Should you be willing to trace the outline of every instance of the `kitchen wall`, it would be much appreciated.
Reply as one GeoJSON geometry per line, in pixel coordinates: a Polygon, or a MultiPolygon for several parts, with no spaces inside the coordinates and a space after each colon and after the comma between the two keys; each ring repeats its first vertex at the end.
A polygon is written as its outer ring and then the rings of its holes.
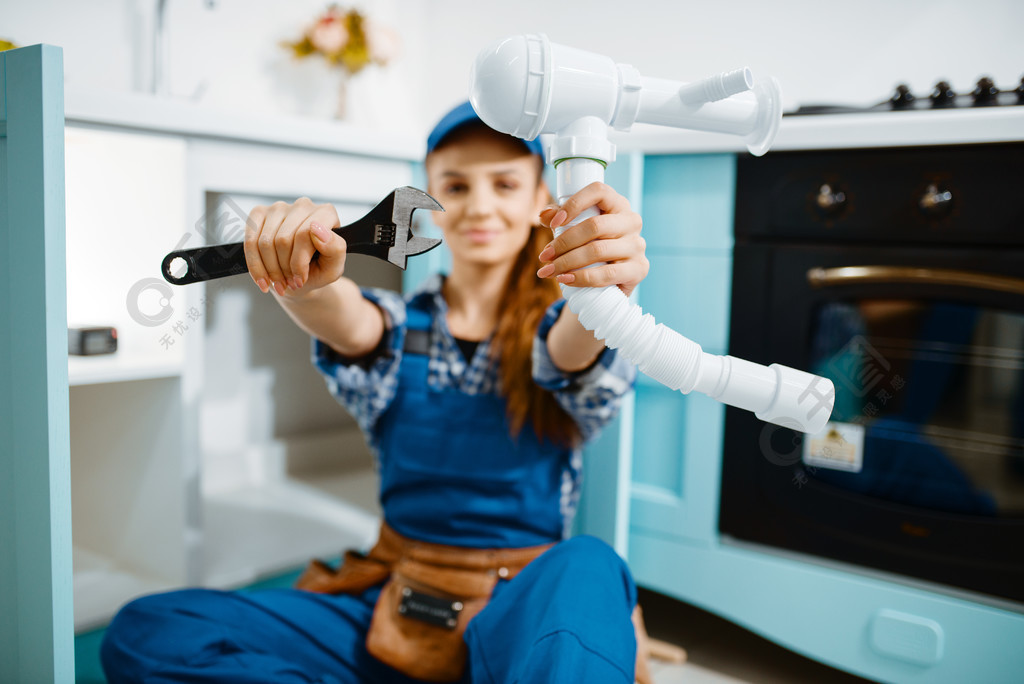
{"type": "MultiPolygon", "coordinates": [[[[295,60],[279,43],[299,38],[306,25],[329,4],[328,0],[165,0],[165,35],[170,64],[166,74],[172,96],[222,109],[307,115],[329,119],[334,113],[340,74],[326,67],[321,59],[295,60]]],[[[65,79],[68,87],[120,91],[148,91],[152,81],[152,39],[158,0],[91,0],[85,3],[68,0],[0,0],[0,36],[22,45],[44,42],[62,46],[65,52],[65,79]]],[[[419,82],[420,52],[418,47],[420,3],[403,0],[375,0],[357,5],[376,20],[397,30],[402,42],[400,57],[386,69],[368,68],[351,82],[349,98],[353,123],[381,129],[415,129],[421,88],[407,86],[419,82]]]]}
{"type": "MultiPolygon", "coordinates": [[[[922,0],[838,2],[816,2],[812,0],[737,0],[717,2],[654,0],[567,2],[533,0],[487,5],[487,11],[475,10],[468,0],[441,0],[432,2],[425,29],[432,45],[450,47],[430,53],[427,67],[436,73],[464,73],[480,47],[502,36],[522,32],[545,32],[554,41],[599,52],[637,67],[641,74],[687,81],[743,65],[780,79],[787,109],[801,102],[844,102],[868,104],[884,99],[898,82],[905,81],[917,92],[926,92],[942,77],[959,89],[971,89],[979,76],[988,73],[1001,85],[1016,85],[1024,71],[1024,47],[1015,28],[1024,25],[1024,4],[1013,0],[922,0]]],[[[423,110],[436,113],[462,92],[454,82],[427,94],[423,110]]]]}
{"type": "MultiPolygon", "coordinates": [[[[915,92],[926,93],[939,78],[949,80],[957,90],[969,90],[980,75],[991,75],[1002,88],[1016,85],[1024,71],[1024,43],[1018,37],[1024,21],[1024,4],[1014,0],[863,0],[853,3],[800,0],[705,2],[658,0],[553,2],[540,0],[495,3],[470,0],[366,0],[355,5],[400,33],[402,55],[386,69],[370,68],[351,82],[349,116],[354,124],[421,135],[448,106],[465,97],[469,64],[481,47],[501,37],[520,32],[545,32],[555,41],[602,52],[649,75],[688,80],[743,65],[780,78],[787,108],[809,102],[873,103],[886,97],[897,82],[907,82],[915,92]]],[[[221,108],[328,117],[333,114],[338,77],[313,59],[295,63],[277,43],[298,36],[304,23],[328,3],[324,0],[211,0],[166,0],[171,90],[175,96],[221,108]]],[[[63,46],[68,86],[120,90],[145,89],[149,84],[150,41],[156,0],[96,0],[86,3],[67,0],[2,0],[0,35],[22,44],[47,42],[63,46]]]]}

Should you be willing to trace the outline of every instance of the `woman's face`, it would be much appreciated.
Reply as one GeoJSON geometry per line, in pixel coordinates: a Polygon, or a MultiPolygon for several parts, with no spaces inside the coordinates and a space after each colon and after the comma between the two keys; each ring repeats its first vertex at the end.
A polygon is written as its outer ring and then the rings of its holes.
{"type": "Polygon", "coordinates": [[[525,244],[540,212],[546,204],[548,196],[545,186],[537,182],[540,166],[536,157],[528,152],[518,143],[483,129],[471,129],[457,133],[459,137],[431,153],[426,162],[429,191],[442,205],[446,211],[433,214],[433,219],[443,232],[454,259],[481,265],[495,265],[514,260],[525,244]]]}

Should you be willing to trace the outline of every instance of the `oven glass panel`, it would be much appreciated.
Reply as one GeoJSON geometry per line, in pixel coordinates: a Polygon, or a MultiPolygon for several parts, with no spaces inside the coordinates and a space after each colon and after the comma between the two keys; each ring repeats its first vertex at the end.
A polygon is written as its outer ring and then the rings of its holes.
{"type": "Polygon", "coordinates": [[[803,466],[806,476],[841,489],[892,502],[952,513],[1009,518],[1024,518],[1024,314],[952,302],[882,299],[830,302],[816,308],[811,327],[812,369],[836,383],[836,405],[830,425],[821,435],[804,439],[803,466]]]}

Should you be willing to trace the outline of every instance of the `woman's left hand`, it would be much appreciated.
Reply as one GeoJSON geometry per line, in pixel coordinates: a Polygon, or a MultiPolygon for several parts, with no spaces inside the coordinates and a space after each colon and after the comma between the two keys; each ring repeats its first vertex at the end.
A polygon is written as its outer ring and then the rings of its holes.
{"type": "Polygon", "coordinates": [[[649,272],[649,262],[645,255],[645,240],[640,234],[642,223],[641,217],[631,210],[628,200],[604,183],[593,183],[572,196],[560,207],[549,207],[540,213],[541,223],[554,229],[571,221],[584,210],[596,206],[602,213],[570,227],[546,246],[539,256],[543,265],[537,272],[538,277],[555,277],[558,282],[577,287],[602,287],[615,284],[628,296],[649,272]],[[592,264],[602,264],[591,268],[581,269],[592,264]]]}

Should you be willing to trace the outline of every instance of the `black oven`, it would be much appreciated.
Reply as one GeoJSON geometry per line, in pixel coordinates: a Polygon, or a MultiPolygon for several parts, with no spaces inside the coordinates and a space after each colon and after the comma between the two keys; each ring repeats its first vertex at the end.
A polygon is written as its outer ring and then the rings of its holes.
{"type": "Polygon", "coordinates": [[[737,172],[736,233],[729,354],[763,363],[775,362],[829,376],[837,389],[832,421],[820,435],[808,436],[760,422],[752,414],[730,408],[727,412],[719,527],[725,535],[1024,603],[1024,144],[1010,144],[781,153],[739,159],[737,172]]]}

